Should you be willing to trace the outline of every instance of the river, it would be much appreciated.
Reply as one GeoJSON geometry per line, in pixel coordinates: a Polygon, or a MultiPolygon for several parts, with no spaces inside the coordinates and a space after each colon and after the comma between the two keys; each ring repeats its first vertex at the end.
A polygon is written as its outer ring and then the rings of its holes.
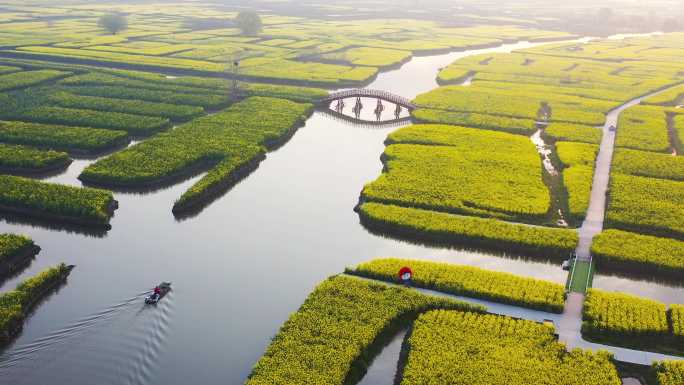
{"type": "MultiPolygon", "coordinates": [[[[371,234],[362,227],[353,209],[363,185],[375,179],[383,169],[380,160],[386,136],[397,127],[359,127],[316,111],[285,146],[269,154],[256,171],[196,216],[177,220],[171,213],[172,202],[200,176],[152,193],[114,193],[120,207],[111,222],[113,228],[104,235],[96,236],[1,220],[0,231],[30,235],[43,250],[27,270],[3,284],[0,290],[10,290],[18,281],[61,261],[77,265],[66,285],[31,314],[23,332],[0,358],[0,383],[23,384],[132,384],[241,384],[282,323],[294,312],[317,283],[349,266],[376,257],[390,256],[433,259],[564,282],[567,274],[556,264],[521,260],[472,251],[426,247],[371,234]],[[156,307],[143,307],[141,295],[162,280],[173,281],[173,291],[156,307]]],[[[414,58],[398,69],[382,73],[367,87],[385,90],[409,98],[437,87],[435,78],[439,69],[464,56],[488,52],[505,52],[534,45],[525,42],[493,48],[414,58]]],[[[80,185],[75,176],[93,160],[77,160],[63,173],[48,180],[80,185]]],[[[681,288],[675,291],[683,299],[681,288]]]]}

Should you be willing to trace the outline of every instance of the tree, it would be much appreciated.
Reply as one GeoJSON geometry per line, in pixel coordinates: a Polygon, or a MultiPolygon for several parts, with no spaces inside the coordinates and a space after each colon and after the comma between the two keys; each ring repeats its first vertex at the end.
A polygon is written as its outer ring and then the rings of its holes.
{"type": "Polygon", "coordinates": [[[101,17],[98,22],[98,25],[102,28],[115,35],[120,32],[128,28],[128,22],[124,15],[118,14],[106,14],[101,17]]]}
{"type": "Polygon", "coordinates": [[[260,16],[256,12],[252,11],[243,11],[238,14],[234,22],[244,35],[255,35],[262,31],[262,22],[260,16]]]}

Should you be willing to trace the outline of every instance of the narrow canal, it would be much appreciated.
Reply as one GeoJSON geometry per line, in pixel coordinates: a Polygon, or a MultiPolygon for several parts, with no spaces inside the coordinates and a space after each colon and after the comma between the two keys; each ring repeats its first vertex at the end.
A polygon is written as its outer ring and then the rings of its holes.
{"type": "MultiPolygon", "coordinates": [[[[317,111],[284,147],[270,154],[254,173],[199,214],[179,221],[171,213],[172,204],[199,176],[174,186],[149,193],[115,193],[120,207],[112,220],[112,230],[104,234],[90,235],[1,219],[0,231],[30,235],[44,250],[24,273],[4,283],[0,290],[9,290],[20,280],[62,260],[77,265],[66,286],[37,309],[27,322],[24,332],[0,357],[0,384],[75,384],[87,377],[90,384],[241,384],[282,323],[296,309],[318,282],[348,266],[379,256],[435,259],[564,282],[567,274],[555,264],[527,261],[471,251],[425,247],[369,234],[361,225],[353,209],[363,185],[375,179],[383,169],[380,160],[386,136],[397,127],[368,128],[333,119],[317,111]],[[162,280],[172,281],[174,290],[158,307],[143,308],[141,295],[162,280]]],[[[382,89],[409,98],[437,87],[435,79],[438,70],[461,57],[487,52],[505,52],[534,45],[522,42],[494,48],[415,58],[398,69],[380,74],[369,88],[382,89]]],[[[76,177],[91,160],[78,160],[64,173],[49,180],[80,185],[76,177]]]]}

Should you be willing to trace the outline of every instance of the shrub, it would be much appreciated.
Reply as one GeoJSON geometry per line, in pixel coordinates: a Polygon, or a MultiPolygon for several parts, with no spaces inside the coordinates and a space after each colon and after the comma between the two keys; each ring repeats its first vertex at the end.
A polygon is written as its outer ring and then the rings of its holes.
{"type": "Polygon", "coordinates": [[[383,333],[389,335],[408,320],[429,309],[444,308],[479,311],[483,308],[452,300],[424,295],[406,288],[389,286],[352,277],[338,276],[324,281],[311,293],[299,310],[286,321],[262,357],[255,366],[245,385],[272,384],[343,384],[365,372],[365,368],[373,357],[374,345],[381,343],[383,333]]]}
{"type": "Polygon", "coordinates": [[[525,137],[496,132],[454,126],[434,125],[414,125],[396,131],[388,137],[388,142],[393,144],[387,147],[384,154],[385,172],[376,180],[366,185],[361,193],[364,200],[449,212],[473,214],[481,216],[497,216],[515,220],[540,220],[546,217],[550,204],[548,190],[541,179],[541,165],[533,144],[525,137]]]}
{"type": "Polygon", "coordinates": [[[495,315],[442,310],[426,312],[418,318],[407,342],[408,356],[403,373],[402,385],[430,384],[434,385],[547,384],[586,385],[621,385],[621,379],[609,353],[605,352],[594,353],[580,350],[566,351],[565,345],[558,342],[552,327],[544,324],[495,315]]]}
{"type": "Polygon", "coordinates": [[[408,60],[411,56],[411,52],[391,49],[386,49],[374,47],[356,47],[341,51],[321,55],[322,59],[340,61],[350,64],[366,66],[381,67],[389,66],[398,64],[408,60]]]}
{"type": "Polygon", "coordinates": [[[591,144],[568,142],[557,142],[556,147],[558,156],[564,167],[562,171],[563,184],[567,190],[568,196],[568,205],[571,216],[576,220],[582,220],[586,215],[589,205],[593,180],[593,172],[595,161],[598,151],[598,146],[591,144]]]}
{"type": "Polygon", "coordinates": [[[684,383],[684,361],[664,361],[660,362],[657,362],[653,364],[654,369],[656,373],[658,383],[656,385],[678,385],[684,383]]]}
{"type": "Polygon", "coordinates": [[[113,112],[108,112],[45,106],[40,106],[18,114],[24,119],[40,123],[69,125],[124,130],[130,134],[139,135],[149,135],[170,126],[169,120],[165,118],[145,116],[113,112]]]}
{"type": "Polygon", "coordinates": [[[48,169],[52,169],[66,166],[70,161],[69,155],[63,152],[51,151],[43,151],[30,147],[15,145],[9,145],[0,143],[0,168],[7,171],[20,172],[42,171],[48,169]]]}
{"type": "Polygon", "coordinates": [[[203,114],[203,108],[196,106],[189,106],[174,104],[160,103],[150,102],[132,99],[121,99],[91,96],[76,95],[65,92],[59,92],[49,96],[49,102],[61,107],[125,113],[149,116],[162,117],[177,121],[189,120],[203,114]]]}
{"type": "Polygon", "coordinates": [[[12,234],[0,234],[0,262],[12,257],[22,252],[28,248],[34,246],[33,241],[29,238],[24,236],[12,234]]]}
{"type": "Polygon", "coordinates": [[[614,156],[612,172],[641,176],[676,180],[680,181],[684,181],[684,157],[674,156],[667,154],[658,153],[626,149],[617,149],[614,156]]]}
{"type": "Polygon", "coordinates": [[[81,188],[37,181],[20,177],[5,175],[0,175],[0,205],[4,211],[16,212],[48,219],[56,219],[83,224],[94,224],[103,225],[108,223],[115,202],[111,192],[88,188],[81,188]]]}
{"type": "Polygon", "coordinates": [[[666,91],[646,99],[641,103],[652,105],[673,106],[677,105],[680,101],[684,99],[684,85],[680,85],[680,86],[672,88],[666,91]]]}
{"type": "Polygon", "coordinates": [[[544,135],[554,141],[564,141],[579,142],[595,144],[600,144],[602,137],[602,133],[601,129],[585,125],[566,123],[551,123],[544,131],[544,135]]]}
{"type": "Polygon", "coordinates": [[[621,112],[619,119],[615,146],[647,151],[664,152],[670,152],[670,145],[666,117],[663,108],[659,107],[638,105],[621,112]]]}
{"type": "Polygon", "coordinates": [[[376,203],[365,203],[360,206],[359,213],[364,225],[388,234],[393,234],[411,239],[457,246],[472,245],[480,248],[540,257],[564,259],[576,247],[578,239],[577,232],[569,229],[549,228],[510,223],[499,220],[464,216],[376,203]]]}
{"type": "Polygon", "coordinates": [[[17,144],[22,144],[70,151],[91,152],[100,151],[120,145],[128,141],[128,134],[124,131],[120,131],[105,129],[98,129],[87,127],[78,127],[11,121],[9,122],[0,122],[0,141],[17,144]]]}
{"type": "Polygon", "coordinates": [[[672,331],[675,337],[679,338],[680,342],[684,342],[684,305],[674,304],[670,306],[669,312],[670,320],[672,327],[672,331]]]}
{"type": "Polygon", "coordinates": [[[662,344],[663,340],[670,334],[667,316],[667,306],[659,302],[622,293],[601,291],[596,289],[590,289],[586,298],[583,313],[582,334],[594,340],[603,341],[624,346],[636,346],[647,347],[662,344]]]}
{"type": "Polygon", "coordinates": [[[536,130],[535,121],[531,119],[516,118],[475,113],[447,111],[446,110],[428,109],[419,108],[413,111],[412,114],[414,118],[422,122],[439,123],[496,130],[528,136],[533,134],[536,130]]]}
{"type": "Polygon", "coordinates": [[[660,236],[669,236],[684,239],[684,182],[612,173],[609,189],[610,193],[606,221],[607,227],[660,236]]]}
{"type": "Polygon", "coordinates": [[[63,279],[69,272],[69,267],[62,263],[54,267],[45,270],[32,277],[25,280],[18,284],[15,290],[0,294],[0,341],[6,343],[15,332],[19,328],[31,306],[35,301],[45,294],[46,290],[53,286],[56,282],[63,279]]]}
{"type": "Polygon", "coordinates": [[[591,251],[599,268],[608,270],[612,269],[635,273],[649,273],[659,275],[667,275],[679,278],[684,277],[684,242],[673,239],[644,235],[617,230],[605,230],[593,239],[591,251]]]}
{"type": "Polygon", "coordinates": [[[222,168],[219,174],[211,172],[181,198],[181,201],[199,198],[205,190],[246,162],[258,157],[262,157],[267,148],[276,143],[285,139],[297,124],[302,121],[312,108],[311,104],[301,104],[281,99],[253,97],[236,104],[225,110],[216,114],[199,118],[99,161],[86,168],[79,178],[85,181],[102,184],[126,186],[143,186],[162,182],[199,168],[211,168],[223,160],[223,166],[230,165],[228,169],[222,168]]]}
{"type": "Polygon", "coordinates": [[[32,86],[37,84],[67,76],[71,73],[67,72],[52,70],[37,70],[35,71],[25,71],[1,75],[0,76],[0,91],[12,90],[32,86]]]}
{"type": "MultiPolygon", "coordinates": [[[[170,79],[156,73],[139,72],[118,70],[104,70],[102,71],[92,71],[84,74],[73,76],[60,80],[58,84],[73,87],[106,86],[131,88],[147,90],[168,91],[173,94],[214,95],[226,94],[229,89],[230,85],[227,80],[189,77],[182,77],[170,79]]],[[[182,95],[186,97],[190,97],[193,95],[182,95]]]]}
{"type": "Polygon", "coordinates": [[[311,103],[316,103],[316,102],[329,94],[326,90],[318,88],[301,87],[282,85],[277,85],[261,83],[241,83],[241,87],[247,90],[248,93],[253,96],[261,96],[287,99],[298,102],[311,103]]]}
{"type": "Polygon", "coordinates": [[[416,286],[464,296],[478,298],[535,309],[559,313],[563,311],[565,296],[565,289],[562,285],[547,281],[517,276],[512,274],[489,271],[475,267],[426,261],[389,258],[391,259],[378,259],[360,264],[354,269],[349,269],[349,273],[392,282],[396,281],[399,270],[404,266],[410,266],[413,272],[412,283],[416,286]]]}

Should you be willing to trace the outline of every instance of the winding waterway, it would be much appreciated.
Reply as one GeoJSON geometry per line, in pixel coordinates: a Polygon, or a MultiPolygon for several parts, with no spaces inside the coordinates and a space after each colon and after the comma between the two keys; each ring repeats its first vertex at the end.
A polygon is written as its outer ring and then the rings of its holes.
{"type": "MultiPolygon", "coordinates": [[[[555,264],[514,259],[472,251],[426,247],[374,235],[363,229],[353,209],[363,186],[377,177],[383,168],[380,159],[386,136],[397,127],[362,127],[315,112],[285,146],[270,154],[255,172],[196,216],[177,220],[170,211],[173,203],[200,175],[177,185],[149,193],[114,193],[119,203],[110,231],[96,236],[1,219],[0,232],[24,233],[30,236],[44,249],[26,271],[3,284],[0,290],[11,289],[18,281],[62,260],[77,265],[67,284],[33,313],[19,338],[0,356],[0,384],[74,384],[86,382],[101,384],[241,384],[282,323],[294,312],[317,283],[349,266],[379,256],[435,259],[564,282],[567,274],[555,264]],[[142,307],[143,293],[162,280],[173,281],[173,291],[156,307],[142,307]]],[[[488,52],[507,52],[535,44],[519,43],[493,48],[414,58],[399,69],[380,74],[368,88],[385,90],[409,98],[436,87],[436,71],[461,57],[488,52]]],[[[80,186],[77,176],[93,160],[77,160],[63,173],[48,180],[80,186]]],[[[675,296],[684,298],[683,289],[672,289],[675,296]]],[[[627,286],[641,287],[643,283],[629,280],[627,286]]]]}

